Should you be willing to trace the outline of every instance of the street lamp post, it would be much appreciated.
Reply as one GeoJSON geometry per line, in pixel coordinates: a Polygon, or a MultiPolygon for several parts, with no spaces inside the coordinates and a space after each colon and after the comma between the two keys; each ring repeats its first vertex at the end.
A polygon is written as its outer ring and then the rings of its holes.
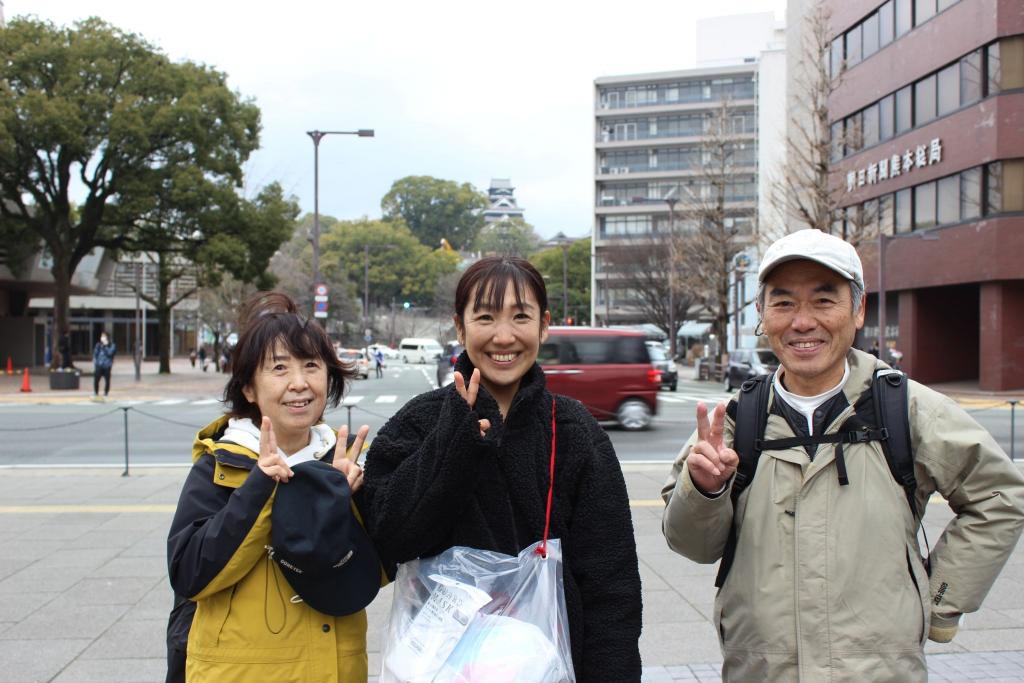
{"type": "Polygon", "coordinates": [[[675,253],[674,208],[678,200],[674,195],[677,188],[673,187],[664,199],[669,209],[669,250],[668,295],[670,352],[671,359],[676,359],[676,343],[677,329],[675,317],[675,303],[674,298],[676,258],[675,253]]]}
{"type": "Polygon", "coordinates": [[[141,307],[140,292],[142,284],[141,279],[141,271],[144,266],[144,261],[140,261],[135,266],[135,329],[134,370],[135,371],[134,378],[135,382],[141,381],[141,364],[143,355],[141,345],[142,336],[141,333],[141,307]]]}
{"type": "Polygon", "coordinates": [[[885,257],[887,237],[883,229],[879,228],[878,251],[878,353],[881,360],[886,361],[887,357],[885,352],[886,346],[886,334],[885,330],[887,322],[886,317],[886,293],[885,270],[885,257]]]}
{"type": "Polygon", "coordinates": [[[318,152],[320,140],[324,137],[331,134],[342,135],[355,135],[361,137],[375,137],[374,129],[359,129],[355,131],[325,131],[315,130],[306,132],[314,142],[314,222],[312,239],[314,286],[320,283],[319,244],[320,231],[319,220],[318,189],[319,185],[318,174],[318,152]]]}

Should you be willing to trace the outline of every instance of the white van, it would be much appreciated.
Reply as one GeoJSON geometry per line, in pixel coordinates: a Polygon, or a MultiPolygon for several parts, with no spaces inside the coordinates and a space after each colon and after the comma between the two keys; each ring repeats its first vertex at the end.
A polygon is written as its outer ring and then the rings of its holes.
{"type": "Polygon", "coordinates": [[[437,361],[443,353],[443,348],[437,340],[426,338],[403,338],[400,343],[398,351],[403,361],[407,363],[432,363],[437,361]]]}

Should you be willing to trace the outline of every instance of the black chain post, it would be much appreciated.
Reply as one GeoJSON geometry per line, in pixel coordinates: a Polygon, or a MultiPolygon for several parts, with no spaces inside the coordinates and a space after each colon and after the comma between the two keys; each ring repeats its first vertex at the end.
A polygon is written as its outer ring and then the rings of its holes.
{"type": "Polygon", "coordinates": [[[1009,400],[1011,408],[1010,442],[1010,456],[1012,462],[1015,458],[1015,410],[1016,404],[1020,401],[1016,400],[1009,400]]]}
{"type": "Polygon", "coordinates": [[[128,415],[129,407],[122,407],[124,423],[124,456],[125,466],[121,476],[124,477],[129,476],[129,434],[128,415]]]}

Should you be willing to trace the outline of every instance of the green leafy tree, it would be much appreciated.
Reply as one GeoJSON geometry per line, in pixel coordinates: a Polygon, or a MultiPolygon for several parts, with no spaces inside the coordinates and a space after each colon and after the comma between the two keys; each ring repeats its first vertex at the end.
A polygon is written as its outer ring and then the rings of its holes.
{"type": "Polygon", "coordinates": [[[534,255],[530,260],[544,277],[547,288],[553,325],[565,323],[564,317],[572,317],[575,324],[581,321],[589,322],[591,313],[590,305],[591,293],[591,239],[587,238],[574,242],[567,248],[565,261],[568,289],[568,300],[567,315],[563,317],[563,248],[555,247],[544,250],[534,255]]]}
{"type": "Polygon", "coordinates": [[[488,255],[515,256],[523,258],[527,258],[537,250],[541,240],[534,230],[533,226],[520,218],[511,218],[493,222],[484,226],[474,242],[474,249],[488,255]]]}
{"type": "Polygon", "coordinates": [[[455,249],[470,248],[484,224],[482,212],[489,204],[486,195],[476,190],[471,184],[439,179],[428,176],[408,176],[394,182],[390,190],[380,202],[384,219],[390,221],[401,219],[416,238],[424,245],[432,249],[440,246],[442,237],[455,249]]]}
{"type": "Polygon", "coordinates": [[[421,244],[403,222],[363,219],[356,221],[341,221],[330,227],[321,237],[322,257],[321,269],[329,277],[344,277],[348,284],[348,290],[358,302],[362,300],[366,278],[368,274],[370,312],[395,300],[408,301],[420,307],[432,306],[439,278],[455,271],[459,260],[457,254],[443,249],[431,249],[421,244]],[[368,261],[368,273],[364,270],[368,261]]]}
{"type": "Polygon", "coordinates": [[[198,287],[216,287],[225,272],[242,282],[253,283],[260,289],[268,289],[274,285],[274,277],[267,270],[271,257],[291,233],[299,209],[294,200],[286,197],[277,183],[265,187],[252,201],[238,198],[231,187],[210,182],[195,167],[173,168],[159,188],[159,192],[146,200],[150,208],[137,220],[127,248],[144,254],[157,265],[157,295],[139,295],[154,307],[158,318],[159,373],[170,373],[171,310],[180,302],[193,295],[198,287]],[[195,286],[177,288],[172,298],[171,286],[189,273],[195,276],[195,286]]]}
{"type": "Polygon", "coordinates": [[[259,109],[228,88],[224,73],[189,62],[174,62],[139,36],[123,32],[94,17],[64,29],[36,19],[14,19],[0,36],[0,242],[14,233],[24,239],[29,232],[38,236],[51,256],[55,289],[54,318],[57,329],[67,328],[71,277],[84,257],[96,248],[125,248],[139,215],[134,214],[139,194],[155,194],[154,184],[166,179],[165,169],[190,165],[212,180],[240,185],[243,163],[258,145],[259,109]]]}

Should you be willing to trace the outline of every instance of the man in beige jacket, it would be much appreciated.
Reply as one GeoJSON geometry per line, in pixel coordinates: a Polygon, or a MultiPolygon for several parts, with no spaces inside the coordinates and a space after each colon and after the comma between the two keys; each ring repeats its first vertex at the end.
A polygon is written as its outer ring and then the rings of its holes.
{"type": "MultiPolygon", "coordinates": [[[[662,527],[670,548],[694,561],[709,564],[721,559],[734,523],[736,535],[733,562],[717,596],[714,614],[724,658],[724,681],[926,681],[927,672],[923,649],[927,638],[946,643],[955,636],[961,614],[977,610],[1013,548],[1024,525],[1024,477],[986,431],[949,399],[911,380],[908,389],[908,413],[916,483],[916,509],[923,511],[933,491],[943,495],[956,515],[930,551],[930,576],[916,539],[919,522],[890,471],[879,441],[843,444],[825,443],[762,450],[753,478],[734,503],[730,494],[739,458],[732,447],[736,402],[718,405],[710,416],[706,407],[698,405],[698,429],[683,448],[662,493],[666,506],[662,527]]],[[[803,230],[780,239],[767,250],[759,270],[758,308],[764,333],[782,364],[772,381],[764,440],[832,434],[877,424],[870,396],[874,372],[886,365],[851,346],[864,320],[863,266],[852,245],[817,230],[803,230]]]]}

